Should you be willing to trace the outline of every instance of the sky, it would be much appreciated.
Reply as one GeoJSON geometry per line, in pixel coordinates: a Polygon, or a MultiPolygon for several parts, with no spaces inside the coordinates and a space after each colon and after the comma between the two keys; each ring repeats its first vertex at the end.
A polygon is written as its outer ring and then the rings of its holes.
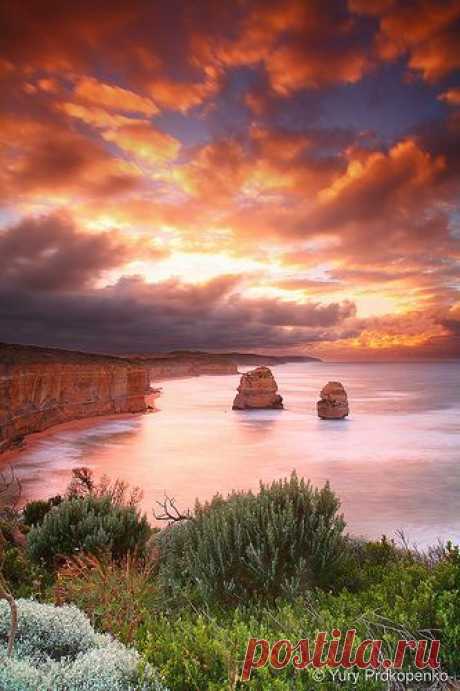
{"type": "Polygon", "coordinates": [[[120,1],[2,0],[0,13],[4,36],[0,53],[1,102],[0,107],[0,340],[103,352],[149,352],[179,349],[230,350],[308,354],[331,360],[438,359],[460,357],[459,259],[460,255],[460,0],[268,0],[120,1]]]}

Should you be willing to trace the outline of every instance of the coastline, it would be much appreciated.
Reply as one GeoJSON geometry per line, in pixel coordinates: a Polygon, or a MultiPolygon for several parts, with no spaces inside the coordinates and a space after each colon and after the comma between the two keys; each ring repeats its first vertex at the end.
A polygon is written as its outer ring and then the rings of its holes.
{"type": "Polygon", "coordinates": [[[23,452],[30,450],[40,442],[52,436],[56,433],[74,430],[84,430],[90,428],[98,423],[98,421],[105,421],[130,419],[134,416],[141,416],[154,413],[159,412],[156,408],[143,413],[129,413],[106,415],[94,416],[66,421],[50,427],[41,431],[31,433],[26,436],[22,445],[17,447],[9,448],[0,454],[0,473],[4,471],[8,465],[9,461],[14,460],[23,452]]]}
{"type": "MultiPolygon", "coordinates": [[[[50,426],[43,430],[27,434],[24,438],[23,442],[20,446],[10,447],[0,453],[0,473],[6,470],[10,461],[15,461],[21,453],[31,449],[40,442],[51,437],[56,433],[74,430],[85,430],[90,428],[98,423],[98,421],[105,421],[130,419],[134,416],[141,416],[161,412],[155,405],[156,399],[160,398],[162,393],[162,382],[173,380],[177,381],[197,378],[201,376],[229,376],[227,372],[222,372],[206,375],[198,373],[194,374],[182,374],[165,376],[161,381],[151,386],[151,390],[145,397],[147,409],[145,412],[123,413],[118,413],[107,415],[93,415],[86,417],[69,420],[50,426]]],[[[238,371],[235,376],[242,374],[238,371]]]]}
{"type": "MultiPolygon", "coordinates": [[[[156,408],[155,403],[156,399],[161,397],[164,382],[194,379],[204,376],[218,377],[223,376],[241,376],[244,372],[238,368],[233,374],[226,371],[220,372],[193,372],[176,374],[166,374],[157,381],[150,385],[151,389],[145,396],[146,410],[142,412],[128,412],[108,414],[94,415],[72,419],[52,425],[43,430],[26,434],[21,445],[8,447],[4,451],[0,451],[0,473],[6,469],[10,461],[14,461],[21,453],[31,449],[45,439],[50,438],[53,434],[73,430],[85,430],[90,428],[100,421],[104,421],[130,419],[134,416],[142,416],[148,414],[160,412],[160,409],[156,408]]],[[[241,367],[248,367],[248,364],[242,363],[241,367]]]]}
{"type": "Polygon", "coordinates": [[[11,447],[0,453],[0,473],[4,471],[8,465],[9,461],[13,461],[23,452],[31,449],[40,442],[52,436],[56,433],[74,430],[85,430],[90,428],[98,423],[98,421],[105,421],[130,419],[134,416],[142,416],[159,412],[159,410],[152,403],[161,396],[161,389],[154,388],[151,393],[146,396],[146,403],[151,406],[144,412],[112,414],[108,415],[95,415],[82,418],[78,418],[53,425],[43,430],[31,433],[26,435],[21,446],[11,447]]]}

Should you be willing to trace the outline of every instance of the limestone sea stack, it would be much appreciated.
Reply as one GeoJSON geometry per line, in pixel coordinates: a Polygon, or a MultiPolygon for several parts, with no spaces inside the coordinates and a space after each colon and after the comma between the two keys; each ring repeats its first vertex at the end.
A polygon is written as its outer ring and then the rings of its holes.
{"type": "Polygon", "coordinates": [[[321,390],[320,399],[317,403],[318,416],[322,419],[341,419],[346,417],[349,413],[349,409],[347,395],[343,385],[339,382],[330,382],[321,390]]]}
{"type": "Polygon", "coordinates": [[[283,398],[277,393],[278,387],[271,371],[268,367],[261,366],[242,375],[238,389],[238,393],[234,399],[233,406],[233,410],[260,409],[283,409],[283,398]]]}

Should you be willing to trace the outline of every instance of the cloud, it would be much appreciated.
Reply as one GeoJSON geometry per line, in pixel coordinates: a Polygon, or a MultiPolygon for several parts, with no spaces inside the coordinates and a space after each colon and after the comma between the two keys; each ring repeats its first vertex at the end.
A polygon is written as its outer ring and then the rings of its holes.
{"type": "Polygon", "coordinates": [[[153,3],[147,0],[64,3],[53,0],[3,5],[5,33],[0,60],[3,96],[0,112],[0,181],[4,203],[0,244],[4,296],[11,314],[4,323],[11,337],[48,339],[54,332],[61,345],[73,346],[73,333],[86,348],[113,341],[122,349],[132,340],[149,348],[191,346],[300,347],[307,342],[363,351],[430,348],[452,352],[458,316],[448,310],[458,297],[460,157],[459,150],[460,120],[457,76],[459,4],[453,0],[347,0],[249,0],[242,2],[153,3]],[[204,267],[202,281],[221,272],[222,280],[191,286],[191,267],[204,267]],[[136,270],[156,284],[132,279],[136,270]],[[226,277],[242,266],[240,280],[226,277]],[[18,294],[17,312],[8,294],[18,294]],[[387,98],[395,109],[381,108],[387,98]],[[177,273],[175,282],[162,280],[177,273]]]}
{"type": "Polygon", "coordinates": [[[96,197],[120,194],[133,190],[139,184],[139,173],[135,167],[128,162],[114,156],[97,143],[77,132],[68,129],[55,122],[52,127],[44,121],[23,118],[3,117],[2,122],[2,132],[0,136],[0,145],[2,149],[3,167],[0,176],[5,193],[10,200],[17,195],[26,195],[39,196],[44,194],[57,199],[69,199],[76,195],[84,194],[89,197],[96,197]]]}
{"type": "Polygon", "coordinates": [[[443,101],[452,106],[460,106],[460,87],[453,87],[442,93],[438,98],[443,101]]]}
{"type": "Polygon", "coordinates": [[[180,147],[180,142],[173,137],[148,124],[144,123],[134,122],[122,125],[114,129],[105,131],[102,136],[108,141],[114,143],[121,149],[131,154],[136,158],[145,160],[152,163],[157,163],[175,159],[179,153],[180,147]]]}
{"type": "Polygon", "coordinates": [[[220,84],[217,75],[217,71],[209,67],[207,70],[208,74],[202,81],[195,82],[177,81],[163,77],[158,77],[149,82],[147,86],[148,91],[159,105],[163,108],[180,111],[185,113],[192,108],[202,103],[218,91],[220,84]]]}
{"type": "Polygon", "coordinates": [[[205,284],[193,285],[176,280],[171,280],[156,284],[148,284],[138,278],[123,278],[116,285],[105,288],[65,292],[14,290],[15,299],[11,300],[11,287],[3,280],[0,285],[1,303],[1,339],[25,341],[100,350],[130,351],[168,349],[183,347],[221,349],[238,347],[259,348],[304,345],[306,341],[337,338],[336,329],[343,333],[342,325],[354,312],[352,304],[299,304],[266,299],[253,300],[246,298],[238,292],[239,277],[222,276],[205,284]]]}
{"type": "Polygon", "coordinates": [[[158,109],[151,99],[137,94],[132,91],[116,86],[101,82],[91,77],[86,76],[78,79],[77,83],[74,90],[74,97],[79,100],[88,102],[107,109],[133,113],[139,113],[147,116],[151,116],[158,112],[158,109]]]}
{"type": "Polygon", "coordinates": [[[79,231],[70,218],[63,214],[54,213],[48,216],[24,219],[14,226],[0,231],[0,268],[1,280],[6,284],[13,285],[22,290],[29,289],[36,291],[65,291],[79,289],[94,283],[103,272],[123,264],[131,258],[131,250],[128,244],[124,244],[117,233],[109,232],[95,234],[79,231]]]}
{"type": "Polygon", "coordinates": [[[393,60],[408,54],[408,67],[421,74],[426,81],[435,82],[460,67],[460,50],[458,38],[460,15],[460,3],[456,0],[446,0],[442,2],[435,0],[412,0],[408,2],[365,2],[361,0],[349,0],[349,6],[352,11],[379,16],[379,29],[376,39],[376,47],[381,60],[393,60]]]}
{"type": "Polygon", "coordinates": [[[91,106],[87,106],[72,102],[57,102],[56,109],[71,117],[82,121],[88,125],[98,128],[105,129],[115,129],[123,125],[127,125],[132,124],[133,119],[116,113],[112,113],[102,108],[91,106]]]}
{"type": "Polygon", "coordinates": [[[318,224],[335,226],[340,223],[344,224],[350,221],[365,221],[401,210],[405,211],[419,204],[421,190],[428,190],[445,167],[445,162],[442,157],[433,157],[421,148],[414,140],[406,139],[394,145],[387,153],[380,152],[365,153],[362,159],[352,156],[345,173],[336,178],[332,184],[319,193],[319,203],[315,213],[314,219],[318,224]]]}
{"type": "Polygon", "coordinates": [[[199,59],[227,67],[263,64],[271,87],[276,93],[285,96],[302,89],[309,89],[331,84],[357,82],[372,66],[365,36],[359,34],[358,23],[352,21],[340,2],[331,2],[326,5],[316,0],[306,3],[295,0],[250,3],[249,10],[243,18],[235,36],[221,38],[215,43],[207,41],[205,36],[194,45],[202,49],[198,51],[199,59]]]}

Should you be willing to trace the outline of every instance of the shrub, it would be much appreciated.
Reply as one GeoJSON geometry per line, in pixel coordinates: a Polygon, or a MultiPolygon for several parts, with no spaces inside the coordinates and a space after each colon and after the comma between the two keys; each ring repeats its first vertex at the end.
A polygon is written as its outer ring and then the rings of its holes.
{"type": "Polygon", "coordinates": [[[339,502],[327,483],[321,490],[314,489],[293,473],[289,480],[276,481],[267,486],[261,483],[257,496],[250,492],[234,492],[225,500],[218,495],[209,503],[202,505],[197,503],[193,519],[170,526],[159,535],[161,583],[174,594],[189,586],[195,586],[204,600],[237,601],[241,598],[256,595],[273,598],[287,592],[295,593],[312,586],[330,587],[334,585],[335,573],[344,557],[346,541],[343,535],[344,523],[342,516],[338,515],[339,502]]]}
{"type": "Polygon", "coordinates": [[[3,641],[8,623],[8,612],[4,604],[0,602],[0,654],[2,658],[0,668],[0,688],[4,691],[46,691],[50,689],[54,691],[101,691],[108,689],[127,691],[134,688],[161,691],[161,687],[152,668],[147,667],[141,676],[138,654],[108,636],[96,634],[85,615],[74,606],[56,607],[26,600],[18,600],[18,631],[13,658],[6,658],[3,641]]]}
{"type": "MultiPolygon", "coordinates": [[[[152,615],[145,630],[139,632],[138,646],[144,658],[157,669],[161,677],[167,679],[170,690],[196,689],[214,691],[226,688],[290,691],[294,689],[333,691],[339,687],[345,691],[383,690],[387,684],[367,679],[361,674],[358,685],[351,682],[340,684],[325,671],[324,682],[316,681],[309,669],[298,672],[291,666],[277,672],[268,665],[254,672],[250,682],[238,686],[238,676],[241,672],[248,639],[252,637],[272,642],[286,638],[294,643],[304,638],[313,641],[317,632],[356,629],[355,647],[366,638],[382,640],[384,657],[393,657],[398,639],[441,638],[441,670],[458,674],[460,659],[460,640],[458,582],[459,573],[456,566],[447,559],[431,571],[426,565],[402,562],[392,567],[381,582],[360,593],[342,592],[338,594],[317,590],[304,597],[288,601],[279,599],[274,602],[250,601],[235,607],[182,607],[179,611],[152,615]]],[[[414,657],[407,653],[405,669],[414,671],[414,657]]]]}
{"type": "Polygon", "coordinates": [[[112,504],[119,506],[125,506],[134,507],[138,506],[143,497],[143,491],[138,487],[129,488],[129,484],[124,481],[118,479],[111,481],[109,477],[104,474],[99,481],[95,480],[93,471],[85,466],[77,468],[74,468],[72,472],[72,479],[68,486],[66,496],[70,499],[78,497],[80,498],[90,495],[94,497],[110,497],[112,504]]]}
{"type": "Polygon", "coordinates": [[[37,525],[42,523],[45,516],[53,507],[58,505],[63,501],[62,496],[58,495],[46,500],[35,500],[28,503],[23,510],[23,519],[25,524],[29,526],[37,525]]]}
{"type": "Polygon", "coordinates": [[[42,594],[44,589],[50,584],[51,580],[50,574],[39,565],[32,562],[28,557],[24,549],[10,544],[5,544],[3,550],[3,554],[0,566],[0,572],[4,579],[10,591],[17,597],[27,597],[42,594]]]}
{"type": "Polygon", "coordinates": [[[46,514],[42,524],[32,528],[28,535],[28,552],[33,560],[42,561],[51,566],[58,557],[71,556],[80,551],[92,553],[103,551],[110,552],[114,559],[120,559],[129,552],[137,549],[142,551],[151,532],[145,515],[141,515],[134,507],[129,507],[114,505],[108,496],[97,497],[89,495],[82,498],[76,498],[64,501],[46,514]]]}
{"type": "Polygon", "coordinates": [[[97,628],[114,635],[125,643],[132,643],[139,627],[143,625],[147,613],[151,607],[156,595],[156,587],[152,578],[156,565],[156,560],[150,557],[145,559],[129,554],[123,561],[116,562],[91,556],[74,557],[58,572],[56,585],[54,589],[55,601],[60,604],[64,602],[73,602],[88,615],[93,625],[97,628]]]}
{"type": "MultiPolygon", "coordinates": [[[[243,689],[279,691],[306,690],[335,691],[339,684],[326,674],[322,683],[316,680],[310,668],[297,673],[291,664],[284,670],[276,671],[268,664],[263,668],[254,671],[250,681],[240,685],[239,681],[249,637],[265,639],[272,643],[281,639],[287,639],[295,642],[304,638],[313,639],[317,631],[330,631],[336,626],[345,630],[356,624],[362,612],[357,601],[352,597],[345,598],[334,596],[331,603],[315,598],[311,603],[302,599],[290,602],[278,601],[269,605],[257,603],[232,608],[211,610],[184,609],[177,616],[165,615],[152,617],[147,634],[138,644],[144,659],[157,669],[161,678],[165,678],[171,691],[182,691],[186,689],[199,689],[203,691],[219,691],[223,689],[243,689]]],[[[351,683],[340,684],[342,691],[381,691],[382,684],[365,680],[362,676],[359,687],[351,683]]],[[[356,643],[366,637],[366,628],[361,624],[356,643]]]]}

